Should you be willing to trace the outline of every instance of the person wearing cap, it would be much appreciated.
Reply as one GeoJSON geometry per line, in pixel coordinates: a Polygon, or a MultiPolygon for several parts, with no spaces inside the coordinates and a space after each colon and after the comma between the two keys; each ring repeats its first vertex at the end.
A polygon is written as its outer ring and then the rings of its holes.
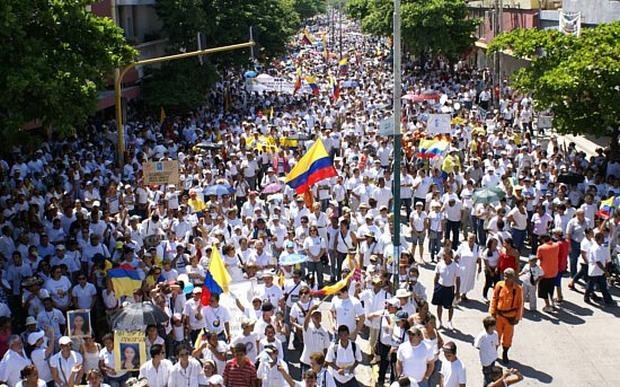
{"type": "Polygon", "coordinates": [[[396,356],[396,377],[408,377],[412,378],[417,382],[419,386],[424,387],[428,386],[428,381],[434,369],[434,365],[435,361],[433,349],[424,342],[422,331],[417,327],[412,327],[407,330],[408,339],[399,345],[396,356]]]}
{"type": "Polygon", "coordinates": [[[253,332],[256,323],[256,319],[252,318],[245,317],[241,323],[241,330],[231,341],[231,347],[241,343],[246,346],[246,355],[250,360],[251,362],[256,363],[258,356],[258,348],[260,339],[257,333],[253,332]]]}
{"type": "Polygon", "coordinates": [[[442,249],[443,253],[443,259],[437,263],[435,270],[434,285],[434,290],[431,303],[437,306],[437,315],[439,326],[442,326],[442,313],[444,308],[448,310],[448,321],[446,325],[447,329],[453,329],[452,323],[452,319],[454,311],[453,305],[455,298],[457,302],[460,298],[460,281],[461,271],[457,264],[453,259],[453,254],[449,244],[449,240],[445,241],[446,248],[442,249]]]}
{"type": "Polygon", "coordinates": [[[160,344],[154,344],[149,349],[150,359],[141,365],[138,378],[141,379],[146,379],[148,387],[167,387],[169,378],[173,365],[171,361],[165,358],[166,355],[164,346],[160,344]]]}
{"type": "Polygon", "coordinates": [[[593,243],[588,258],[588,285],[584,294],[584,302],[590,303],[590,299],[594,294],[596,286],[602,294],[604,303],[607,306],[613,306],[617,305],[613,299],[607,287],[607,278],[610,274],[606,265],[611,260],[609,248],[604,245],[605,241],[605,235],[602,231],[595,234],[593,243]]]}
{"type": "Polygon", "coordinates": [[[346,325],[351,336],[351,340],[355,341],[364,324],[365,320],[364,310],[360,301],[355,297],[349,296],[349,288],[346,286],[337,291],[336,296],[332,299],[330,309],[333,319],[337,326],[346,325]]]}
{"type": "Polygon", "coordinates": [[[535,312],[537,311],[537,298],[536,291],[539,281],[544,275],[543,271],[537,263],[538,258],[534,255],[530,255],[528,261],[521,270],[519,274],[519,279],[522,285],[524,302],[529,302],[529,310],[535,312]]]}
{"type": "Polygon", "coordinates": [[[73,372],[75,366],[82,365],[83,359],[81,354],[72,350],[71,348],[72,342],[71,338],[67,336],[62,336],[58,341],[61,350],[49,359],[49,363],[52,377],[56,385],[59,386],[73,385],[74,382],[79,383],[82,379],[84,371],[81,367],[75,375],[73,372]]]}
{"type": "Polygon", "coordinates": [[[195,287],[192,292],[192,298],[186,301],[182,312],[185,326],[189,333],[189,338],[191,342],[195,342],[198,335],[201,330],[206,327],[204,318],[202,312],[203,307],[201,302],[202,288],[198,287],[195,287]]]}
{"type": "Polygon", "coordinates": [[[257,370],[257,377],[261,382],[261,387],[280,387],[285,385],[287,383],[282,373],[288,373],[288,365],[283,359],[279,357],[279,351],[277,347],[273,345],[266,345],[261,354],[259,364],[257,370]]]}
{"type": "Polygon", "coordinates": [[[384,313],[385,309],[385,300],[391,298],[391,294],[384,289],[384,280],[380,277],[373,277],[371,281],[371,288],[363,290],[360,294],[360,301],[363,303],[365,315],[364,323],[369,329],[369,337],[368,341],[371,349],[371,353],[374,354],[373,362],[378,362],[379,360],[376,350],[376,346],[379,339],[380,331],[381,317],[384,313]]]}
{"type": "Polygon", "coordinates": [[[395,372],[394,367],[396,359],[396,349],[403,341],[405,336],[405,332],[408,327],[408,313],[403,311],[397,310],[401,302],[396,298],[390,298],[385,301],[385,309],[380,317],[379,326],[379,337],[376,352],[379,357],[379,376],[378,381],[379,385],[383,385],[389,367],[390,370],[390,381],[395,380],[395,372]]]}
{"type": "Polygon", "coordinates": [[[496,328],[503,349],[502,360],[506,365],[509,361],[508,356],[508,352],[512,344],[514,332],[514,327],[521,320],[523,313],[523,291],[521,286],[518,282],[518,276],[513,268],[508,268],[503,271],[504,280],[498,282],[495,286],[492,300],[489,307],[489,314],[495,318],[497,322],[496,328]]]}
{"type": "Polygon", "coordinates": [[[37,320],[39,327],[46,331],[49,328],[53,329],[54,333],[55,341],[59,338],[65,330],[66,326],[66,321],[64,313],[58,309],[54,307],[53,298],[47,298],[43,300],[43,304],[44,308],[41,310],[37,316],[37,320]]]}
{"type": "Polygon", "coordinates": [[[208,387],[224,387],[224,380],[222,376],[220,375],[213,375],[208,378],[208,387]]]}
{"type": "Polygon", "coordinates": [[[457,349],[456,344],[452,341],[448,341],[441,347],[444,357],[441,363],[441,367],[439,371],[441,377],[440,384],[443,387],[466,387],[466,368],[462,361],[457,356],[457,349]]]}
{"type": "Polygon", "coordinates": [[[302,335],[303,333],[303,347],[300,358],[300,362],[302,363],[302,367],[312,367],[312,356],[317,353],[323,354],[327,350],[331,343],[330,336],[327,330],[322,325],[322,313],[319,309],[319,305],[316,304],[311,306],[303,318],[302,335]]]}

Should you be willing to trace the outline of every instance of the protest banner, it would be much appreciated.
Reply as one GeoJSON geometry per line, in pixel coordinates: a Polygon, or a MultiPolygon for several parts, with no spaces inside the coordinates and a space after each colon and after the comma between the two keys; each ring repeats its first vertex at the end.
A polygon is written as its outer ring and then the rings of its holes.
{"type": "Polygon", "coordinates": [[[122,371],[138,371],[141,365],[147,361],[145,347],[145,335],[143,331],[114,331],[114,345],[115,369],[117,372],[122,371]]]}
{"type": "Polygon", "coordinates": [[[153,184],[156,185],[174,185],[179,187],[180,183],[179,170],[179,163],[175,160],[165,160],[163,161],[147,162],[143,164],[143,170],[144,184],[149,185],[153,184]]]}
{"type": "Polygon", "coordinates": [[[427,122],[427,126],[426,130],[428,135],[447,134],[451,134],[451,114],[429,114],[427,122]]]}

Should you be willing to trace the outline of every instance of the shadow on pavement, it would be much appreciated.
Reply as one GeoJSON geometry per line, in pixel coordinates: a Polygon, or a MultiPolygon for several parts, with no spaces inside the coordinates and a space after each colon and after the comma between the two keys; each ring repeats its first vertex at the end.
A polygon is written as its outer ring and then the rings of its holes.
{"type": "Polygon", "coordinates": [[[582,307],[582,306],[575,304],[565,299],[561,304],[562,309],[569,311],[574,314],[580,316],[591,316],[593,315],[593,311],[591,309],[582,307]]]}
{"type": "Polygon", "coordinates": [[[480,311],[487,314],[489,306],[485,303],[478,300],[470,299],[466,300],[468,301],[462,301],[459,303],[459,307],[463,309],[474,309],[480,311]]]}
{"type": "Polygon", "coordinates": [[[530,366],[520,363],[511,359],[509,367],[511,368],[515,368],[521,372],[524,377],[534,379],[541,383],[546,384],[551,384],[553,380],[552,376],[544,372],[535,369],[530,366]]]}
{"type": "Polygon", "coordinates": [[[474,340],[474,336],[473,335],[464,333],[457,329],[451,330],[446,330],[441,330],[441,334],[452,339],[470,343],[473,344],[474,340]]]}

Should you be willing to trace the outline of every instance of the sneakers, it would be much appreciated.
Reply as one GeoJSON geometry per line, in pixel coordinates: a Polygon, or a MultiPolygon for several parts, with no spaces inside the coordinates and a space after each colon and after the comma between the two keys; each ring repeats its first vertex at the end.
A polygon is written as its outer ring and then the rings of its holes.
{"type": "Polygon", "coordinates": [[[445,325],[446,329],[450,330],[454,330],[454,327],[451,321],[448,321],[445,325]]]}
{"type": "Polygon", "coordinates": [[[553,312],[553,307],[549,306],[546,306],[542,308],[543,312],[549,313],[553,312]]]}

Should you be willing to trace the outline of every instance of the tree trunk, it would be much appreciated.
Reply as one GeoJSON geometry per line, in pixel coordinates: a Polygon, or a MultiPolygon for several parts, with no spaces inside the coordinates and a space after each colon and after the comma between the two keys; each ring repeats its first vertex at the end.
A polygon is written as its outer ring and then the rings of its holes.
{"type": "Polygon", "coordinates": [[[610,148],[610,160],[613,160],[620,161],[620,126],[616,126],[614,130],[613,129],[611,133],[610,148]]]}

